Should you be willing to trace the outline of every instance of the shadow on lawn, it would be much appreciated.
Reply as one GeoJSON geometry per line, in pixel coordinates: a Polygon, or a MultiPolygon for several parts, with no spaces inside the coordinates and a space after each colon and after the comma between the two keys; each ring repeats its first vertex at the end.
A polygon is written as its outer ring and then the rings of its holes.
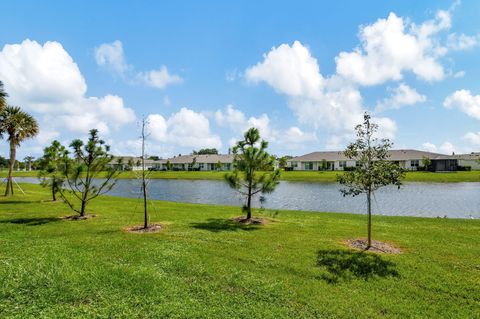
{"type": "Polygon", "coordinates": [[[191,225],[193,228],[211,231],[211,232],[232,231],[236,231],[240,230],[249,231],[260,229],[262,225],[254,224],[245,224],[238,222],[233,221],[229,219],[212,218],[204,222],[192,223],[191,225]]]}
{"type": "Polygon", "coordinates": [[[61,221],[61,219],[56,217],[46,217],[40,218],[41,217],[34,218],[36,217],[32,218],[16,218],[10,219],[0,220],[0,223],[21,224],[30,226],[34,226],[41,225],[49,223],[61,221]]]}
{"type": "MultiPolygon", "coordinates": [[[[0,204],[25,204],[40,203],[40,201],[22,200],[0,200],[0,204]]],[[[5,198],[4,196],[3,198],[5,198]]]]}
{"type": "Polygon", "coordinates": [[[374,277],[398,277],[399,273],[396,269],[396,264],[388,260],[384,260],[381,256],[371,253],[349,251],[347,250],[321,250],[318,252],[317,265],[326,272],[319,277],[331,284],[335,284],[341,280],[359,279],[368,280],[374,277]]]}

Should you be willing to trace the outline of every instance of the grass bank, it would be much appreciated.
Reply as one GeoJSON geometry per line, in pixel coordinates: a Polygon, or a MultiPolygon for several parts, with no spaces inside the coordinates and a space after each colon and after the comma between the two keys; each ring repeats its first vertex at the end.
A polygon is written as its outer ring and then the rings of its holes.
{"type": "Polygon", "coordinates": [[[90,212],[97,214],[97,218],[81,221],[65,221],[59,218],[71,213],[64,204],[48,202],[49,193],[37,185],[23,185],[28,195],[0,199],[0,318],[241,318],[385,318],[427,317],[434,318],[479,318],[480,300],[480,220],[430,219],[374,216],[374,238],[394,243],[405,251],[399,255],[376,255],[355,252],[345,248],[343,241],[350,238],[363,237],[365,232],[365,216],[344,214],[282,211],[263,211],[262,215],[275,221],[263,226],[244,226],[229,222],[229,218],[239,215],[239,208],[154,201],[152,221],[165,223],[166,227],[160,234],[132,234],[122,231],[123,227],[141,223],[140,201],[132,199],[102,197],[92,204],[90,212]]]}
{"type": "MultiPolygon", "coordinates": [[[[459,172],[438,173],[424,172],[408,172],[404,181],[419,182],[480,182],[480,171],[472,171],[468,172],[463,171],[459,172]]],[[[209,171],[155,171],[150,173],[150,178],[157,179],[176,179],[199,180],[223,180],[225,172],[209,171]]],[[[282,171],[281,179],[285,181],[329,182],[336,182],[336,176],[343,172],[326,171],[328,172],[310,171],[282,171]]],[[[128,179],[136,178],[140,175],[138,172],[129,171],[122,172],[119,178],[128,179]]],[[[22,177],[34,177],[38,176],[38,172],[15,172],[15,176],[22,177]]],[[[0,178],[6,178],[6,171],[0,171],[0,178]]]]}

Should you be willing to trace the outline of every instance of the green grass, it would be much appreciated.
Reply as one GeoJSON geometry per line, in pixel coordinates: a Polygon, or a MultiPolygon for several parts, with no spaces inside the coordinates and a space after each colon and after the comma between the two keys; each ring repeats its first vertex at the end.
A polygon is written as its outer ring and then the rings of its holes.
{"type": "Polygon", "coordinates": [[[48,202],[49,193],[37,185],[23,185],[28,195],[0,199],[0,318],[385,318],[480,318],[480,220],[430,219],[374,216],[374,238],[394,243],[405,251],[399,255],[380,255],[354,252],[345,248],[343,241],[350,238],[364,237],[366,216],[349,214],[263,211],[262,215],[275,221],[263,226],[240,226],[229,221],[230,217],[239,215],[239,208],[154,201],[152,220],[167,225],[160,234],[132,234],[121,231],[125,226],[141,224],[140,201],[113,197],[102,197],[92,203],[90,212],[97,214],[97,218],[81,221],[66,221],[58,218],[71,213],[64,204],[48,202]]]}
{"type": "MultiPolygon", "coordinates": [[[[407,172],[405,181],[416,182],[480,182],[480,171],[471,171],[469,172],[462,171],[458,172],[442,173],[420,172],[407,172]]],[[[155,171],[150,173],[150,178],[157,179],[174,179],[207,180],[223,180],[225,172],[209,171],[155,171]]],[[[336,182],[336,176],[343,172],[325,171],[327,172],[311,171],[282,171],[281,179],[287,181],[325,182],[336,182]]],[[[126,179],[135,178],[139,176],[138,172],[129,171],[122,172],[119,178],[126,179]]],[[[38,172],[15,172],[14,175],[20,177],[38,177],[38,172]]],[[[0,178],[6,178],[6,171],[0,171],[0,178]]]]}

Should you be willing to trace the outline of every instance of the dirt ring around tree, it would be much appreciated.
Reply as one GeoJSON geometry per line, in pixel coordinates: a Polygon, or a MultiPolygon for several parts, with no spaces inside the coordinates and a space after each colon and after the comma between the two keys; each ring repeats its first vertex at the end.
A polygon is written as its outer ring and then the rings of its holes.
{"type": "Polygon", "coordinates": [[[160,224],[151,224],[146,228],[145,229],[143,225],[137,225],[129,227],[125,227],[123,230],[130,233],[135,233],[139,234],[146,233],[156,233],[161,231],[164,229],[164,225],[160,224]]]}
{"type": "Polygon", "coordinates": [[[401,249],[392,245],[388,243],[374,240],[372,240],[372,246],[367,249],[367,245],[368,241],[362,238],[363,239],[351,239],[344,241],[347,246],[356,250],[371,252],[383,254],[398,254],[403,253],[401,249]]]}
{"type": "Polygon", "coordinates": [[[97,217],[97,215],[93,214],[87,214],[83,216],[77,215],[76,215],[65,216],[61,219],[74,221],[77,220],[85,220],[97,217]]]}
{"type": "Polygon", "coordinates": [[[263,225],[267,224],[271,222],[271,220],[263,218],[256,217],[248,219],[244,216],[240,216],[236,217],[229,219],[234,222],[241,223],[247,225],[263,225]]]}

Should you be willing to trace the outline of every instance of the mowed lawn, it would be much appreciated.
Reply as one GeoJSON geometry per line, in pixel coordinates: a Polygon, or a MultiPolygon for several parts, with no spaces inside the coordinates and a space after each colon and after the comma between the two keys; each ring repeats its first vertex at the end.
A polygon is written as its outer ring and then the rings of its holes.
{"type": "Polygon", "coordinates": [[[390,242],[404,250],[400,255],[381,255],[357,252],[347,249],[343,242],[350,238],[365,237],[366,219],[363,215],[282,211],[265,211],[260,214],[273,222],[262,226],[243,226],[230,222],[229,218],[239,215],[240,208],[154,201],[151,221],[165,223],[164,231],[154,234],[130,234],[121,229],[142,222],[141,204],[138,200],[103,196],[92,203],[90,212],[97,214],[97,218],[81,221],[67,221],[59,218],[72,213],[64,204],[48,202],[49,193],[38,185],[23,185],[28,194],[0,200],[0,318],[385,318],[480,318],[480,220],[433,219],[398,217],[374,217],[374,239],[390,242]]]}
{"type": "MultiPolygon", "coordinates": [[[[459,171],[457,172],[440,172],[436,173],[428,172],[407,172],[405,181],[410,182],[480,182],[480,171],[459,171]]],[[[226,172],[212,171],[153,171],[149,173],[149,177],[153,179],[174,179],[207,180],[223,180],[226,172]]],[[[341,171],[288,171],[281,171],[281,180],[287,181],[326,182],[336,182],[338,174],[342,174],[341,171]]],[[[133,171],[121,172],[119,178],[126,179],[138,178],[141,173],[133,171]]],[[[13,173],[18,177],[37,177],[39,173],[34,171],[28,172],[22,171],[13,173]]],[[[0,171],[0,178],[6,178],[6,171],[0,171]]]]}

